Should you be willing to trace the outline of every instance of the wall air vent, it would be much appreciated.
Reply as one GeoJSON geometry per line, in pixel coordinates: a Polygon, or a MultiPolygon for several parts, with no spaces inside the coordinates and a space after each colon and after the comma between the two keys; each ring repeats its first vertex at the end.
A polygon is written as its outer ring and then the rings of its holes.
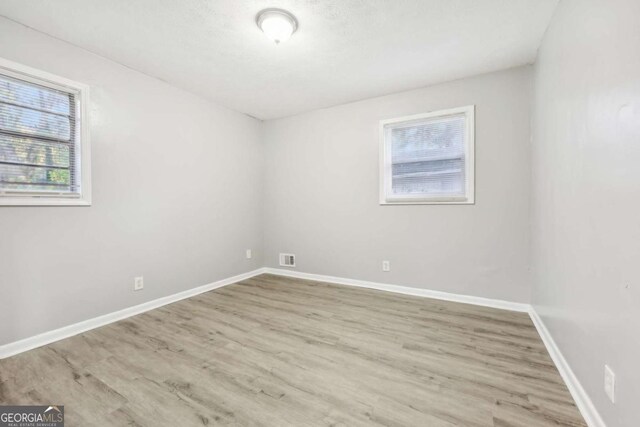
{"type": "Polygon", "coordinates": [[[279,262],[280,266],[291,267],[295,267],[295,256],[294,254],[290,254],[280,253],[279,260],[279,262]]]}

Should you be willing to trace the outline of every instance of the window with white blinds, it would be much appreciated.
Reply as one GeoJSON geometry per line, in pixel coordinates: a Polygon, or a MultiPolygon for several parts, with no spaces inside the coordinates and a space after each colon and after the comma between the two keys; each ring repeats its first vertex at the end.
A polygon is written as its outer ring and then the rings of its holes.
{"type": "Polygon", "coordinates": [[[86,86],[42,72],[2,60],[0,64],[0,204],[35,205],[48,204],[89,204],[88,159],[88,133],[84,130],[83,109],[87,100],[86,86]]]}
{"type": "Polygon", "coordinates": [[[453,109],[382,121],[381,125],[381,181],[380,204],[421,204],[440,203],[465,204],[474,203],[474,106],[453,109]]]}

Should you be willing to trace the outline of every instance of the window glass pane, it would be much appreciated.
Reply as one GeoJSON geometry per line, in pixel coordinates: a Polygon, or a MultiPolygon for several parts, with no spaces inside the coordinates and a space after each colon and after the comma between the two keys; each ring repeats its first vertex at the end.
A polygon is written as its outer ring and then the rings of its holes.
{"type": "Polygon", "coordinates": [[[456,159],[454,160],[445,160],[429,162],[425,162],[397,165],[393,165],[392,192],[397,195],[418,194],[464,195],[464,179],[463,177],[464,167],[462,159],[456,159]]]}
{"type": "Polygon", "coordinates": [[[9,77],[0,75],[0,102],[4,102],[65,115],[70,115],[70,98],[68,94],[27,82],[23,82],[9,77]]]}
{"type": "Polygon", "coordinates": [[[29,165],[40,165],[45,166],[70,167],[70,148],[69,144],[40,140],[32,138],[8,135],[0,133],[0,162],[29,165]]]}
{"type": "MultiPolygon", "coordinates": [[[[48,189],[69,190],[71,182],[71,175],[69,169],[60,169],[44,167],[39,167],[12,165],[4,165],[0,170],[0,183],[7,184],[14,184],[14,187],[22,188],[26,184],[31,185],[35,184],[44,187],[52,187],[48,189]],[[15,184],[22,184],[20,187],[15,184]]],[[[29,185],[25,189],[30,190],[29,185]]]]}
{"type": "Polygon", "coordinates": [[[391,145],[392,194],[397,196],[406,195],[463,196],[465,192],[465,115],[458,115],[445,118],[433,119],[411,124],[394,126],[390,131],[391,145]]]}
{"type": "Polygon", "coordinates": [[[71,136],[71,129],[69,117],[53,114],[7,104],[0,104],[0,130],[51,138],[65,141],[69,141],[71,136]]]}

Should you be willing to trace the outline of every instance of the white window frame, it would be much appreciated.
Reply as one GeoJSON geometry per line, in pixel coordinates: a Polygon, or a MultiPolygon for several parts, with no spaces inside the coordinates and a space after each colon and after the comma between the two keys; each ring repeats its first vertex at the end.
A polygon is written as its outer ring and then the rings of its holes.
{"type": "Polygon", "coordinates": [[[90,142],[89,105],[89,86],[81,83],[23,65],[15,62],[0,58],[0,73],[4,75],[50,88],[75,94],[80,105],[77,109],[76,126],[77,133],[76,138],[79,142],[75,149],[80,152],[76,155],[76,171],[80,185],[80,192],[76,194],[50,194],[45,192],[12,190],[0,190],[0,206],[91,206],[91,165],[90,142]]]}
{"type": "Polygon", "coordinates": [[[380,188],[379,201],[380,205],[409,205],[432,204],[475,204],[475,139],[474,135],[475,123],[475,105],[436,111],[380,121],[379,128],[380,152],[380,188]],[[387,141],[385,137],[385,128],[391,125],[408,124],[428,119],[439,118],[461,114],[465,114],[465,173],[466,181],[465,196],[431,196],[424,194],[393,196],[392,190],[391,141],[387,141]]]}

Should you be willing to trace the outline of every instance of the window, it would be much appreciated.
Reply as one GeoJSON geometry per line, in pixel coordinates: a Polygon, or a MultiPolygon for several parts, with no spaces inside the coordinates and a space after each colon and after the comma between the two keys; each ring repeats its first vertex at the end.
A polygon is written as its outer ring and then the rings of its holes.
{"type": "Polygon", "coordinates": [[[474,204],[474,105],[460,108],[382,121],[380,125],[381,141],[381,163],[380,204],[474,204]]]}
{"type": "Polygon", "coordinates": [[[88,106],[88,90],[87,86],[4,60],[0,59],[0,205],[90,205],[89,141],[87,116],[88,106]]]}

